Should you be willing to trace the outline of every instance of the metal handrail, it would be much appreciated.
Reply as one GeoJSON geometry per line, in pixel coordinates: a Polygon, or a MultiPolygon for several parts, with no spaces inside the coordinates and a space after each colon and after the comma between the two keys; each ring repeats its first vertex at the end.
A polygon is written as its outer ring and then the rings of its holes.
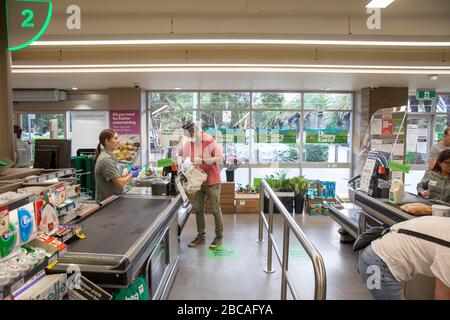
{"type": "Polygon", "coordinates": [[[299,299],[298,295],[293,286],[288,269],[289,235],[291,230],[303,247],[310,258],[313,265],[315,280],[315,285],[314,300],[326,300],[326,289],[327,285],[325,265],[322,257],[318,251],[306,236],[271,188],[265,180],[261,178],[260,185],[260,208],[258,231],[258,238],[257,242],[263,243],[263,224],[268,231],[268,245],[267,268],[264,272],[272,273],[272,251],[275,247],[275,252],[282,268],[281,287],[281,299],[286,301],[287,291],[287,287],[289,286],[291,293],[295,300],[299,299]],[[281,258],[273,234],[273,210],[275,204],[284,219],[283,240],[283,253],[281,258]],[[269,223],[264,215],[264,196],[265,192],[269,198],[269,223]]]}

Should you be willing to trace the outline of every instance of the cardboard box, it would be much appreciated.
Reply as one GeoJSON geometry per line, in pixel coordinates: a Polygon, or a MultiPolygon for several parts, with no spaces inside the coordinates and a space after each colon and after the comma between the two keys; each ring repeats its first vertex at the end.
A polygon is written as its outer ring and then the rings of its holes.
{"type": "Polygon", "coordinates": [[[69,289],[69,285],[67,279],[67,274],[65,273],[59,274],[49,275],[45,277],[19,296],[16,297],[16,300],[62,300],[64,296],[68,293],[69,289]]]}

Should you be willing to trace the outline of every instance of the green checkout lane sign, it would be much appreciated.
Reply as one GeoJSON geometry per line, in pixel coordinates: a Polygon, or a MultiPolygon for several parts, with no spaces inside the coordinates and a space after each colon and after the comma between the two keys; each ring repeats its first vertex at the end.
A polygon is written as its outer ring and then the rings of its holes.
{"type": "Polygon", "coordinates": [[[50,0],[7,0],[6,5],[7,31],[8,39],[8,50],[12,51],[21,50],[40,38],[46,30],[51,20],[53,8],[53,2],[50,0]]]}
{"type": "Polygon", "coordinates": [[[170,158],[164,158],[166,159],[157,160],[157,167],[167,167],[172,165],[172,159],[170,158]]]}
{"type": "Polygon", "coordinates": [[[306,132],[306,143],[321,144],[348,144],[348,130],[329,130],[311,129],[307,129],[306,132]]]}
{"type": "Polygon", "coordinates": [[[388,166],[391,171],[406,173],[409,173],[411,166],[407,164],[401,164],[396,162],[390,161],[388,166]]]}
{"type": "Polygon", "coordinates": [[[416,92],[416,98],[419,100],[430,100],[435,98],[436,96],[436,90],[434,89],[417,89],[416,92]]]}

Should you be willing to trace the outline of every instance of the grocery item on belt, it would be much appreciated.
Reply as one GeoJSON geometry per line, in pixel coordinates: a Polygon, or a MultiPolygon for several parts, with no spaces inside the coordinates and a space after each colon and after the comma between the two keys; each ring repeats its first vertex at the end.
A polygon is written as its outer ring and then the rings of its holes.
{"type": "Polygon", "coordinates": [[[410,203],[408,204],[402,205],[400,208],[404,211],[413,215],[421,216],[424,215],[431,215],[432,213],[432,207],[423,203],[410,203]]]}

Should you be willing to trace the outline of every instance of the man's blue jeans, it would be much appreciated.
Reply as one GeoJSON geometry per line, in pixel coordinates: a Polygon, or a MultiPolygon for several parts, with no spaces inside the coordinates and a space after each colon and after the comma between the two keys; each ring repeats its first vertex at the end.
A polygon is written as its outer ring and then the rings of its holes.
{"type": "Polygon", "coordinates": [[[402,284],[395,279],[388,267],[380,257],[375,253],[369,244],[361,253],[359,257],[358,269],[370,293],[375,300],[404,300],[404,296],[402,290],[402,284]]]}

